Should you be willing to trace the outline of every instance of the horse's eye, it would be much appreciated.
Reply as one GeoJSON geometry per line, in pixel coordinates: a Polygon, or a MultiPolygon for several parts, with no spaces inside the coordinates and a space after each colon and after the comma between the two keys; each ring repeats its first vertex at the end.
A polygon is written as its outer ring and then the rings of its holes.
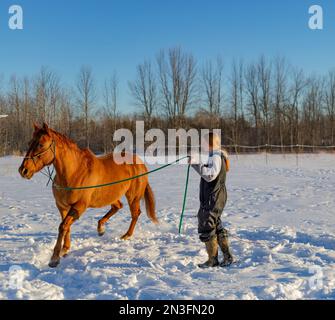
{"type": "Polygon", "coordinates": [[[39,148],[43,148],[43,144],[39,144],[39,146],[38,144],[39,148]]]}

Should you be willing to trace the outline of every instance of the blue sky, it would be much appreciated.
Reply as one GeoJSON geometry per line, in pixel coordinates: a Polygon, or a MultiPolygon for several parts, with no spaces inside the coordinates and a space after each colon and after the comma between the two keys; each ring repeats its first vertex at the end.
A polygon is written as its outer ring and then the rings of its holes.
{"type": "Polygon", "coordinates": [[[92,65],[97,83],[101,83],[116,69],[121,83],[121,105],[127,110],[131,110],[131,100],[128,95],[127,81],[134,78],[137,64],[148,58],[154,58],[159,49],[180,46],[185,50],[193,53],[198,60],[199,64],[220,54],[228,65],[233,58],[242,58],[246,61],[254,60],[261,54],[271,57],[278,55],[286,56],[291,63],[303,68],[308,72],[324,73],[329,69],[335,67],[335,0],[269,0],[265,1],[257,0],[163,0],[0,0],[0,73],[7,79],[11,74],[24,75],[32,75],[37,73],[41,66],[47,66],[58,73],[66,84],[73,84],[81,65],[92,65]],[[313,4],[323,5],[326,28],[322,31],[312,31],[308,29],[308,7],[313,4]],[[12,31],[8,29],[8,7],[13,4],[22,5],[24,12],[24,31],[12,31]]]}

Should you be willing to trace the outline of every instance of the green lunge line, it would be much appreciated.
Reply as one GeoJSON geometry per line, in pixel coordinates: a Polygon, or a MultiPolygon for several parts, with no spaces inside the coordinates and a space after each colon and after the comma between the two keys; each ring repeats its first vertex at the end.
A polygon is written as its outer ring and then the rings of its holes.
{"type": "MultiPolygon", "coordinates": [[[[177,163],[189,157],[190,156],[186,156],[184,157],[179,159],[171,163],[169,163],[163,166],[147,172],[142,174],[121,180],[109,183],[92,186],[76,187],[63,187],[56,185],[58,184],[53,183],[53,188],[61,190],[69,191],[78,190],[83,190],[106,187],[122,183],[137,179],[144,176],[151,174],[164,169],[177,163]]],[[[184,195],[181,216],[179,226],[179,234],[181,234],[182,227],[184,215],[185,210],[186,206],[187,195],[189,179],[191,165],[188,165],[184,195]]]]}
{"type": "Polygon", "coordinates": [[[182,210],[180,219],[179,228],[179,234],[181,234],[183,221],[185,209],[186,207],[187,193],[188,189],[189,179],[191,165],[189,163],[187,171],[186,180],[185,188],[183,202],[182,210]]]}
{"type": "Polygon", "coordinates": [[[97,188],[101,188],[110,186],[126,182],[137,179],[144,176],[151,174],[164,169],[177,163],[189,157],[187,156],[184,157],[179,159],[173,162],[167,164],[163,166],[147,172],[139,175],[128,178],[121,180],[109,183],[92,186],[76,187],[66,187],[58,186],[57,184],[53,183],[53,188],[60,190],[70,191],[77,190],[84,190],[97,188]]]}

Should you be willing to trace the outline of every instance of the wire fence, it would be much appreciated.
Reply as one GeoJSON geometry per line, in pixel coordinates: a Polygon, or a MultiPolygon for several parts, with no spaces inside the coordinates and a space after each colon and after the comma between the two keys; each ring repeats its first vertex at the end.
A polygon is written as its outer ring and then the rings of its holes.
{"type": "MultiPolygon", "coordinates": [[[[296,166],[299,167],[300,162],[300,158],[305,154],[311,154],[326,153],[331,154],[335,153],[335,145],[328,146],[324,145],[305,145],[301,144],[287,145],[282,145],[266,144],[250,146],[244,145],[233,144],[229,145],[223,145],[222,148],[226,150],[229,154],[237,157],[237,158],[241,155],[264,154],[264,159],[267,165],[269,163],[271,155],[283,155],[285,160],[286,155],[291,155],[295,156],[296,166]]],[[[157,152],[159,150],[166,154],[178,155],[182,154],[183,155],[187,153],[196,152],[196,153],[201,152],[201,146],[171,146],[167,145],[166,147],[156,149],[157,152]]]]}
{"type": "Polygon", "coordinates": [[[231,145],[221,146],[224,148],[231,154],[238,156],[240,154],[258,154],[263,153],[265,156],[265,161],[267,165],[269,162],[269,155],[275,154],[288,155],[295,155],[296,162],[296,166],[299,167],[299,156],[306,154],[329,153],[335,153],[335,146],[329,146],[303,145],[299,144],[293,145],[279,145],[265,144],[263,145],[251,146],[235,145],[231,145]]]}
{"type": "MultiPolygon", "coordinates": [[[[315,153],[323,151],[326,152],[335,152],[335,145],[328,146],[324,145],[323,146],[317,145],[304,145],[300,144],[290,145],[282,145],[266,144],[250,146],[244,145],[234,144],[229,145],[222,145],[222,148],[227,150],[231,154],[238,153],[258,153],[262,152],[275,153],[315,153]]],[[[172,146],[168,145],[164,147],[158,147],[158,149],[156,145],[153,149],[158,150],[165,152],[189,152],[194,150],[197,151],[201,151],[201,146],[199,145],[192,146],[186,145],[172,146]]]]}
{"type": "Polygon", "coordinates": [[[335,151],[335,146],[330,146],[308,145],[303,145],[299,144],[291,145],[278,145],[268,144],[265,144],[261,145],[254,146],[236,145],[228,145],[222,146],[223,148],[235,150],[241,149],[250,150],[271,151],[272,149],[279,150],[289,150],[297,152],[302,152],[305,150],[313,150],[317,151],[322,150],[335,151]]]}

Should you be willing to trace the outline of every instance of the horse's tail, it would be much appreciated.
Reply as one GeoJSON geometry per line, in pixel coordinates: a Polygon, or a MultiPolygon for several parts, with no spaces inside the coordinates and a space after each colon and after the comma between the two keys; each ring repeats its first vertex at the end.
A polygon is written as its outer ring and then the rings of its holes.
{"type": "Polygon", "coordinates": [[[149,182],[146,187],[144,196],[145,200],[146,211],[148,216],[154,223],[158,223],[158,221],[155,210],[155,198],[152,190],[149,184],[149,182]]]}

